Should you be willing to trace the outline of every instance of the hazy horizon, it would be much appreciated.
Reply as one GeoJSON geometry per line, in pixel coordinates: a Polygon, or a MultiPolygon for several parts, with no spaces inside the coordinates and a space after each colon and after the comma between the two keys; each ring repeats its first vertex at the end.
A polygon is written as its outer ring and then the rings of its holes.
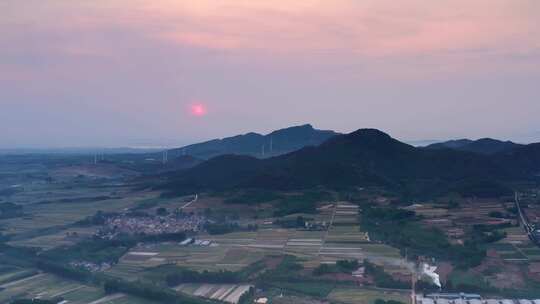
{"type": "Polygon", "coordinates": [[[118,0],[108,1],[8,0],[0,4],[0,148],[116,147],[133,146],[177,146],[249,132],[265,133],[293,125],[311,123],[317,128],[347,133],[360,128],[377,128],[403,141],[438,140],[488,137],[525,143],[540,141],[540,89],[540,2],[533,0],[507,0],[441,1],[413,0],[398,4],[389,0],[285,1],[227,1],[118,0]]]}
{"type": "MultiPolygon", "coordinates": [[[[156,150],[178,148],[207,141],[240,135],[244,135],[254,131],[246,130],[236,134],[231,134],[220,137],[205,138],[191,142],[184,142],[180,140],[176,141],[172,139],[166,140],[158,140],[154,141],[150,140],[135,142],[131,144],[109,145],[89,145],[71,146],[67,145],[63,146],[44,146],[34,145],[11,147],[4,147],[0,145],[0,151],[15,151],[19,150],[36,151],[60,151],[64,150],[83,151],[85,150],[94,151],[101,149],[106,153],[117,149],[150,150],[156,150]]],[[[426,146],[435,143],[462,139],[477,140],[486,138],[490,138],[503,141],[509,140],[521,144],[538,143],[540,141],[530,140],[514,140],[505,138],[485,137],[455,137],[432,139],[416,139],[398,138],[389,133],[389,135],[402,142],[419,147],[426,146]]],[[[286,126],[278,129],[259,132],[254,132],[263,135],[267,135],[274,131],[281,129],[301,125],[286,126]]],[[[342,132],[331,130],[344,134],[356,131],[342,132]]],[[[321,129],[316,126],[312,126],[316,129],[321,129]]],[[[386,131],[380,130],[386,133],[386,131]]]]}

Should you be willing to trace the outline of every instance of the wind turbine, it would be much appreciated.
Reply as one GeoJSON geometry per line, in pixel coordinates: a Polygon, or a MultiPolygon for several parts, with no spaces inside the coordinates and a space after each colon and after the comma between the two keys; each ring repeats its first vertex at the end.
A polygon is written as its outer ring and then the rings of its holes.
{"type": "Polygon", "coordinates": [[[163,153],[163,164],[167,163],[168,161],[168,150],[164,150],[163,153]]]}

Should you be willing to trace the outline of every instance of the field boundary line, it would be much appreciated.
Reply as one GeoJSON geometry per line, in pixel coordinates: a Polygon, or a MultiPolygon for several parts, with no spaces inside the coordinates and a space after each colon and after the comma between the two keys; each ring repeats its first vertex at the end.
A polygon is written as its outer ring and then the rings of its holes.
{"type": "Polygon", "coordinates": [[[47,275],[44,273],[41,273],[28,277],[18,280],[3,284],[4,285],[0,285],[0,288],[2,288],[4,289],[18,284],[24,282],[40,277],[47,275]]]}
{"type": "Polygon", "coordinates": [[[334,218],[335,220],[336,212],[339,204],[337,201],[334,206],[334,208],[332,216],[326,232],[323,239],[322,240],[321,245],[319,249],[318,256],[321,256],[321,253],[324,247],[330,231],[333,226],[334,218]]]}

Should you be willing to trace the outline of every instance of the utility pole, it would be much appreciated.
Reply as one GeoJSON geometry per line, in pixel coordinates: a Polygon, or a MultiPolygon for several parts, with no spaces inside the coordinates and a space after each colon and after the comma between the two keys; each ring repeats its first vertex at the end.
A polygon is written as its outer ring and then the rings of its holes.
{"type": "Polygon", "coordinates": [[[412,304],[416,304],[416,290],[415,292],[416,284],[416,278],[415,271],[413,271],[412,274],[412,279],[411,277],[412,283],[411,298],[411,302],[412,304]]]}
{"type": "MultiPolygon", "coordinates": [[[[411,272],[411,304],[416,304],[416,290],[417,270],[418,265],[419,265],[418,261],[419,260],[415,261],[414,266],[411,272]]],[[[408,261],[408,248],[405,248],[405,263],[409,262],[408,261]]]]}

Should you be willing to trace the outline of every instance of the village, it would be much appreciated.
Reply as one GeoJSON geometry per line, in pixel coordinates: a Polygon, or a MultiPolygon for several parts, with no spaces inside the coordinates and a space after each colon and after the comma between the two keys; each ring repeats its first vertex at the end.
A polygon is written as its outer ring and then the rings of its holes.
{"type": "Polygon", "coordinates": [[[206,217],[198,214],[176,212],[171,214],[157,215],[134,216],[129,214],[124,214],[112,217],[106,219],[105,223],[101,229],[96,232],[96,236],[103,239],[114,239],[118,234],[137,235],[152,235],[173,234],[185,232],[197,232],[202,230],[208,221],[206,217]]]}

